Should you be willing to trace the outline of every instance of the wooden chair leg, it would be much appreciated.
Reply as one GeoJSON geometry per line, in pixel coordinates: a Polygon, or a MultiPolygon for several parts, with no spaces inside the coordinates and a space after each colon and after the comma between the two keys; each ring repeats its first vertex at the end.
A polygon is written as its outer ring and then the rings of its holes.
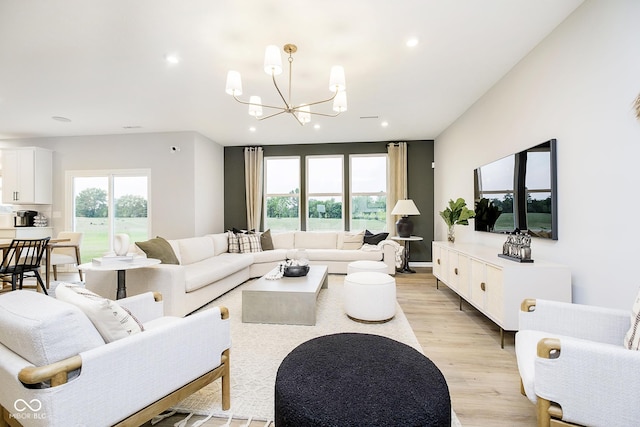
{"type": "MultiPolygon", "coordinates": [[[[80,265],[81,263],[80,251],[78,246],[75,247],[77,265],[80,265]]],[[[83,281],[83,274],[82,270],[78,270],[79,274],[80,280],[83,281]]]]}
{"type": "Polygon", "coordinates": [[[54,280],[58,281],[57,276],[57,267],[56,265],[52,265],[54,280]]]}

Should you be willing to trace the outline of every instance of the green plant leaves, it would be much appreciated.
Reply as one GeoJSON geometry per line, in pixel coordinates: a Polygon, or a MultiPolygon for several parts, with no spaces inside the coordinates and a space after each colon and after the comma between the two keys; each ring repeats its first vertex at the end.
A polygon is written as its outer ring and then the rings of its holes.
{"type": "Polygon", "coordinates": [[[451,226],[456,224],[463,225],[468,225],[468,219],[475,217],[475,212],[472,210],[467,208],[465,200],[463,198],[459,198],[454,202],[453,200],[449,200],[449,206],[445,209],[439,213],[447,225],[447,226],[451,226]]]}

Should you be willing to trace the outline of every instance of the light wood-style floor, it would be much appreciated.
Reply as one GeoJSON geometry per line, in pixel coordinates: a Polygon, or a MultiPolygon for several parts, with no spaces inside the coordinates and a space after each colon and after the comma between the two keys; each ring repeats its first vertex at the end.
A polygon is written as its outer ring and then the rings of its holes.
{"type": "MultiPolygon", "coordinates": [[[[396,274],[397,298],[426,354],[441,370],[448,382],[453,407],[463,427],[524,427],[536,425],[535,406],[520,394],[520,386],[514,350],[514,333],[505,332],[505,349],[500,349],[500,336],[498,327],[464,301],[460,312],[458,296],[441,283],[438,290],[430,268],[417,268],[415,274],[396,274]]],[[[171,427],[186,415],[180,415],[168,418],[158,423],[155,427],[171,427]]],[[[224,424],[225,420],[213,419],[205,423],[206,427],[216,427],[224,424]]],[[[233,421],[230,426],[237,427],[245,425],[245,421],[233,421]]],[[[263,422],[253,421],[249,427],[264,426],[263,422]]],[[[204,417],[194,417],[189,420],[189,424],[204,417]]],[[[152,426],[148,422],[145,427],[152,426]]]]}

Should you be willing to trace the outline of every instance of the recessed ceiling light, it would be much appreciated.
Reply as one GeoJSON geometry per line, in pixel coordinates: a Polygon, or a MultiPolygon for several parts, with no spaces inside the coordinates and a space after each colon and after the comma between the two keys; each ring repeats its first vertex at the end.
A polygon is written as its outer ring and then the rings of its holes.
{"type": "Polygon", "coordinates": [[[165,60],[170,63],[173,64],[177,64],[180,62],[180,58],[177,55],[173,54],[168,54],[165,56],[165,60]]]}
{"type": "Polygon", "coordinates": [[[388,126],[388,122],[387,121],[383,121],[381,124],[382,127],[386,127],[388,126]]]}
{"type": "Polygon", "coordinates": [[[320,129],[321,126],[320,125],[316,123],[315,125],[314,123],[314,129],[320,129]]]}
{"type": "Polygon", "coordinates": [[[250,132],[255,132],[256,130],[257,129],[253,126],[252,125],[249,129],[250,132]]]}
{"type": "Polygon", "coordinates": [[[59,116],[52,116],[52,119],[61,122],[71,122],[71,120],[65,117],[59,116]]]}
{"type": "Polygon", "coordinates": [[[406,45],[409,47],[414,47],[418,45],[419,41],[417,38],[413,37],[407,40],[406,45]]]}

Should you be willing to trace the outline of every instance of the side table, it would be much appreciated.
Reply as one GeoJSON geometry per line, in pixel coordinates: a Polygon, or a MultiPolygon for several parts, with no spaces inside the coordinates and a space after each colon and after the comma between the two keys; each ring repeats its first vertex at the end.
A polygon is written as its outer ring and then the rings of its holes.
{"type": "Polygon", "coordinates": [[[106,264],[96,265],[91,262],[85,263],[78,266],[78,270],[91,271],[117,271],[117,286],[116,299],[121,299],[126,297],[126,283],[125,278],[126,270],[146,267],[162,263],[159,259],[141,257],[128,261],[116,261],[106,264]]]}
{"type": "Polygon", "coordinates": [[[421,241],[424,239],[418,236],[402,237],[398,236],[394,236],[390,238],[395,241],[404,241],[403,266],[396,272],[405,273],[415,273],[414,269],[413,271],[409,266],[410,254],[410,242],[421,241]]]}

